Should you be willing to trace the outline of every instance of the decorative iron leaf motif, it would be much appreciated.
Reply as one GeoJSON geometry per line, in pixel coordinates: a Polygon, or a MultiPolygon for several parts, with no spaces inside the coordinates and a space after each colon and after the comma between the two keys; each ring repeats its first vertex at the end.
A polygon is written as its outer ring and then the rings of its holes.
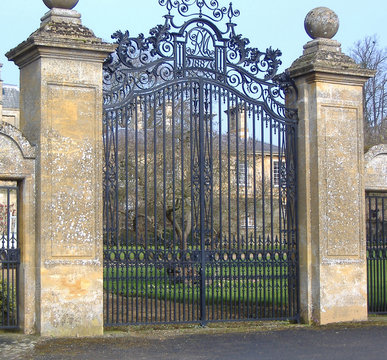
{"type": "Polygon", "coordinates": [[[216,0],[159,0],[159,4],[166,7],[168,11],[168,15],[170,15],[173,8],[176,8],[179,14],[184,17],[192,17],[207,18],[214,21],[221,21],[226,15],[231,23],[232,18],[239,16],[240,14],[239,10],[234,10],[230,2],[229,8],[219,6],[219,2],[216,0]],[[195,12],[189,13],[189,8],[196,6],[199,12],[195,12]],[[205,13],[209,11],[209,14],[205,13]]]}
{"type": "Polygon", "coordinates": [[[254,101],[265,102],[272,115],[281,118],[296,119],[296,110],[289,108],[297,99],[297,92],[294,84],[287,73],[277,75],[280,62],[281,51],[270,47],[263,51],[249,46],[250,40],[235,32],[236,25],[231,21],[240,14],[238,10],[234,10],[231,3],[228,8],[219,6],[218,0],[159,0],[160,5],[166,7],[168,13],[165,17],[165,22],[152,28],[147,38],[142,34],[132,38],[128,32],[117,31],[112,36],[118,45],[116,52],[107,58],[104,64],[104,109],[118,109],[134,94],[166,82],[186,78],[202,78],[228,85],[254,101]],[[187,20],[181,25],[176,25],[174,16],[170,14],[174,9],[187,20]],[[225,30],[220,30],[216,23],[221,21],[226,15],[227,19],[225,30]]]}

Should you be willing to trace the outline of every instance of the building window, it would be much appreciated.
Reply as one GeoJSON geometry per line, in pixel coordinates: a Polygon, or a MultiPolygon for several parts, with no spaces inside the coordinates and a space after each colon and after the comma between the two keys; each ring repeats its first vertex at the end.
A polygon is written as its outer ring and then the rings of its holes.
{"type": "Polygon", "coordinates": [[[15,182],[0,181],[0,248],[6,249],[18,247],[17,246],[17,186],[15,182]]]}
{"type": "MultiPolygon", "coordinates": [[[[247,214],[247,227],[250,228],[254,228],[254,220],[253,216],[250,216],[250,214],[247,214]]],[[[246,228],[246,217],[243,215],[241,218],[241,226],[242,228],[246,228]]]]}
{"type": "Polygon", "coordinates": [[[274,161],[273,166],[273,182],[274,186],[279,186],[280,184],[280,171],[283,171],[284,169],[285,163],[283,162],[282,161],[281,168],[280,170],[279,161],[274,161]]]}
{"type": "Polygon", "coordinates": [[[238,169],[238,185],[242,187],[249,186],[249,179],[248,166],[248,162],[239,162],[238,169]],[[247,171],[247,179],[246,176],[246,169],[247,171]]]}

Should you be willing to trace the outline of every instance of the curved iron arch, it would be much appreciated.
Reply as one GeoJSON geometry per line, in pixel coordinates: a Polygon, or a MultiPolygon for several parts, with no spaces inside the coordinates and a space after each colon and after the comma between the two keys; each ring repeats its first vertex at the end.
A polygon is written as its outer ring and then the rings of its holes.
{"type": "Polygon", "coordinates": [[[178,29],[178,30],[175,34],[178,36],[183,36],[186,30],[191,24],[199,22],[206,25],[213,30],[218,40],[218,41],[222,41],[225,42],[229,39],[223,37],[224,33],[222,33],[218,27],[211,21],[207,19],[195,18],[192,19],[187,21],[178,29]]]}
{"type": "MultiPolygon", "coordinates": [[[[104,62],[104,109],[118,109],[128,101],[132,92],[139,93],[161,83],[167,84],[173,80],[180,78],[206,77],[222,86],[235,88],[251,101],[264,102],[271,115],[284,121],[297,121],[297,112],[294,106],[297,99],[297,90],[288,73],[277,74],[279,68],[281,52],[270,47],[263,52],[256,48],[247,47],[250,41],[235,32],[236,24],[231,22],[232,17],[239,15],[239,11],[234,11],[231,3],[228,9],[219,7],[217,0],[211,0],[210,5],[202,0],[159,0],[160,5],[168,7],[168,14],[164,16],[166,22],[151,29],[147,38],[142,33],[135,37],[130,37],[129,32],[118,31],[112,35],[118,45],[117,50],[104,62]],[[204,37],[207,33],[213,42],[211,51],[207,48],[207,56],[202,52],[196,56],[192,55],[188,35],[195,31],[204,37]],[[173,8],[178,8],[180,14],[191,18],[180,25],[174,24],[174,16],[170,14],[173,8]],[[215,22],[219,22],[227,12],[229,18],[225,31],[221,31],[215,22]],[[218,17],[205,15],[202,10],[206,7],[217,14],[223,14],[218,17]],[[189,8],[195,5],[200,9],[199,13],[188,14],[189,8]]],[[[202,41],[195,44],[204,48],[209,45],[202,41]]]]}

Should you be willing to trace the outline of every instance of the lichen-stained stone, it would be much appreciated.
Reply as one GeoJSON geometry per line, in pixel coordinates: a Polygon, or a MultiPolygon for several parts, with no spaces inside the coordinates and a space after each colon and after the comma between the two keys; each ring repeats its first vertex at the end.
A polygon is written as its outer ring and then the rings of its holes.
{"type": "Polygon", "coordinates": [[[51,9],[54,8],[58,8],[71,9],[75,7],[79,0],[43,0],[43,1],[47,7],[51,9]]]}
{"type": "Polygon", "coordinates": [[[103,326],[102,185],[102,63],[115,46],[101,41],[92,31],[81,25],[80,16],[76,11],[54,8],[43,17],[41,25],[29,38],[6,55],[21,68],[20,84],[21,98],[21,131],[37,149],[36,184],[37,199],[36,216],[36,247],[37,277],[36,281],[37,295],[36,318],[38,333],[47,336],[90,336],[103,334],[103,326]]]}
{"type": "Polygon", "coordinates": [[[35,286],[36,282],[35,223],[35,166],[36,148],[32,146],[17,128],[5,122],[0,122],[0,180],[11,181],[17,181],[19,192],[20,204],[18,209],[19,213],[19,220],[18,245],[21,251],[21,265],[19,271],[19,320],[24,332],[29,334],[35,332],[36,328],[35,307],[36,309],[36,290],[35,286]]]}
{"type": "Polygon", "coordinates": [[[300,280],[300,300],[301,316],[304,322],[322,324],[345,321],[358,321],[367,319],[367,284],[364,203],[364,184],[363,125],[363,84],[375,73],[371,70],[362,69],[350,58],[341,52],[340,43],[334,40],[318,38],[307,43],[304,47],[304,54],[293,63],[289,71],[297,86],[299,95],[298,102],[299,125],[298,130],[298,197],[300,280]]]}
{"type": "Polygon", "coordinates": [[[312,39],[319,38],[326,38],[330,39],[337,33],[339,26],[339,21],[338,17],[335,12],[328,8],[324,7],[318,7],[312,10],[305,16],[304,26],[307,33],[312,39]]]}
{"type": "Polygon", "coordinates": [[[387,192],[387,144],[380,144],[372,147],[365,155],[365,189],[368,191],[382,191],[387,192]]]}

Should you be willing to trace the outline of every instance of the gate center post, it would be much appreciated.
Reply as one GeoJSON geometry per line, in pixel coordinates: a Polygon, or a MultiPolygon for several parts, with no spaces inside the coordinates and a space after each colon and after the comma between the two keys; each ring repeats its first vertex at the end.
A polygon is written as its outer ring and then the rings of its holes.
{"type": "Polygon", "coordinates": [[[7,53],[7,57],[20,67],[21,113],[21,129],[31,143],[37,146],[36,185],[37,204],[36,209],[36,284],[37,302],[35,318],[37,331],[43,336],[90,336],[102,334],[103,330],[102,185],[102,62],[115,49],[114,45],[102,42],[92,31],[82,25],[79,12],[68,9],[53,8],[42,18],[41,26],[25,41],[7,53]]]}

